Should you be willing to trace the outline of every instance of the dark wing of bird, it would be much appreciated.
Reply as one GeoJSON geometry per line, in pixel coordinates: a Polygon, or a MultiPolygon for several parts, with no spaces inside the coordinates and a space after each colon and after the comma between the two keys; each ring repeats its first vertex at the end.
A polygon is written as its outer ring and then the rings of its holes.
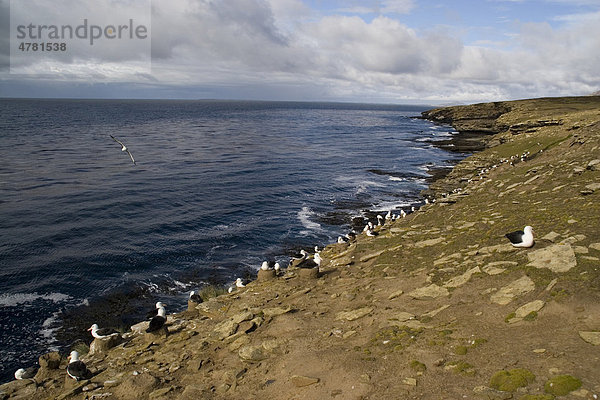
{"type": "Polygon", "coordinates": [[[150,311],[146,314],[146,319],[151,319],[157,316],[158,310],[156,307],[155,309],[154,309],[150,311]]]}
{"type": "Polygon", "coordinates": [[[203,300],[200,295],[196,294],[192,294],[194,295],[190,296],[190,300],[196,303],[202,303],[203,301],[203,300]]]}
{"type": "Polygon", "coordinates": [[[97,330],[98,335],[103,336],[108,336],[119,332],[112,328],[101,328],[97,330]]]}
{"type": "Polygon", "coordinates": [[[304,268],[309,269],[317,267],[319,265],[312,259],[305,259],[299,264],[298,265],[299,268],[304,268]]]}
{"type": "Polygon", "coordinates": [[[166,318],[157,315],[151,320],[148,328],[145,332],[152,332],[160,329],[165,324],[166,320],[166,318]]]}
{"type": "Polygon", "coordinates": [[[116,142],[122,146],[126,147],[123,143],[114,137],[115,136],[110,135],[111,138],[116,142]]]}
{"type": "Polygon", "coordinates": [[[84,379],[89,375],[89,372],[85,364],[81,361],[74,361],[76,362],[72,362],[67,365],[67,372],[69,375],[77,380],[84,379]]]}
{"type": "Polygon", "coordinates": [[[36,374],[39,368],[36,366],[31,366],[33,367],[26,368],[25,371],[22,376],[23,379],[29,379],[33,378],[36,374]]]}
{"type": "Polygon", "coordinates": [[[505,238],[506,236],[511,242],[512,243],[518,243],[522,242],[522,238],[524,234],[524,232],[522,231],[516,231],[514,232],[513,232],[505,234],[505,238]]]}

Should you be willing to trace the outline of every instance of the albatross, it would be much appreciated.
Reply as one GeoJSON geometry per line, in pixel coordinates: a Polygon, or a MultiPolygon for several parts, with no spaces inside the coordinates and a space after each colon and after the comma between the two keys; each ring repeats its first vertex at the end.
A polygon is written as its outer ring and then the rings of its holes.
{"type": "Polygon", "coordinates": [[[90,374],[90,372],[82,361],[79,360],[79,353],[76,351],[71,351],[69,358],[70,360],[67,366],[67,374],[72,378],[78,381],[82,379],[86,379],[90,374]]]}
{"type": "Polygon", "coordinates": [[[92,336],[95,338],[100,339],[104,339],[119,333],[119,332],[111,328],[99,328],[97,324],[93,324],[87,331],[91,331],[92,336]]]}
{"type": "Polygon", "coordinates": [[[197,303],[199,304],[203,302],[203,300],[201,296],[197,293],[195,291],[191,291],[189,296],[189,300],[195,303],[197,303]]]}
{"type": "Polygon", "coordinates": [[[516,247],[531,248],[534,244],[534,232],[532,226],[525,226],[524,231],[517,231],[509,233],[505,235],[510,241],[513,246],[516,247]]]}
{"type": "Polygon", "coordinates": [[[165,308],[163,307],[167,304],[161,302],[157,302],[155,305],[155,309],[152,310],[147,313],[146,316],[147,319],[150,319],[157,315],[160,308],[165,308]]]}
{"type": "Polygon", "coordinates": [[[33,366],[26,369],[22,368],[21,368],[14,372],[15,379],[19,380],[26,379],[32,379],[36,374],[38,370],[38,367],[34,366],[33,366]]]}
{"type": "Polygon", "coordinates": [[[127,153],[130,157],[134,165],[136,165],[136,163],[133,156],[126,146],[120,141],[113,136],[111,135],[109,136],[116,142],[122,146],[121,151],[127,152],[127,153]]]}
{"type": "Polygon", "coordinates": [[[166,321],[166,311],[164,307],[162,307],[157,309],[157,315],[153,317],[150,321],[149,326],[146,330],[147,333],[154,332],[162,328],[164,325],[166,321]]]}

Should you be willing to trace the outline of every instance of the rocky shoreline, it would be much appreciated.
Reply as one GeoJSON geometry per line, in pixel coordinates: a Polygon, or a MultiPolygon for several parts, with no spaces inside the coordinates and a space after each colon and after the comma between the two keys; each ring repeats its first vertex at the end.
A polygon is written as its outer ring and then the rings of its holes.
{"type": "Polygon", "coordinates": [[[453,125],[466,146],[479,146],[480,151],[457,164],[445,177],[434,181],[426,194],[436,201],[401,219],[386,222],[373,237],[362,234],[350,243],[331,244],[320,252],[323,261],[319,269],[290,268],[279,276],[269,273],[242,288],[189,307],[187,312],[168,315],[166,328],[154,333],[144,333],[146,322],[137,325],[120,340],[95,339],[88,353],[81,357],[93,376],[78,383],[66,375],[67,358],[55,352],[40,357],[40,369],[33,379],[16,380],[0,386],[0,399],[229,399],[233,398],[290,399],[478,398],[483,399],[597,399],[600,394],[600,233],[597,228],[600,214],[600,96],[538,99],[441,108],[422,113],[425,119],[453,125]],[[502,235],[525,226],[533,225],[537,242],[532,249],[514,249],[502,235]]]}

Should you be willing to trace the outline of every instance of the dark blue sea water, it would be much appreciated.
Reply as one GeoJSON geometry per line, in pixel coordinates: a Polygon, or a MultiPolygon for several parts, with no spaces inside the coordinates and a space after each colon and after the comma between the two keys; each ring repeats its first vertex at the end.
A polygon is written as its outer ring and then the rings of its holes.
{"type": "Polygon", "coordinates": [[[419,191],[426,187],[427,167],[450,165],[464,155],[443,151],[430,143],[452,135],[451,129],[412,118],[425,108],[410,106],[308,103],[200,101],[0,100],[0,357],[3,361],[0,381],[9,380],[16,368],[34,364],[39,355],[53,349],[64,349],[79,338],[88,338],[85,329],[95,322],[105,327],[136,323],[158,298],[166,302],[170,313],[184,308],[188,291],[208,283],[227,284],[239,276],[251,277],[266,258],[286,262],[291,251],[328,243],[349,230],[352,218],[371,210],[383,212],[420,203],[419,191]],[[111,138],[111,134],[124,142],[137,160],[136,166],[111,138]]]}

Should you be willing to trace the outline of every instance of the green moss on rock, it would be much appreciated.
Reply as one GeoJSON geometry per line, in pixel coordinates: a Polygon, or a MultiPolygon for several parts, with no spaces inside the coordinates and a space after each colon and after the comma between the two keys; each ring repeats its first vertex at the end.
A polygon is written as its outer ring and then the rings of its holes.
{"type": "Polygon", "coordinates": [[[454,353],[458,355],[466,355],[467,353],[467,347],[465,346],[459,345],[454,348],[454,353]]]}
{"type": "Polygon", "coordinates": [[[412,360],[410,363],[410,368],[415,371],[418,372],[425,372],[427,369],[426,365],[416,360],[412,360]]]}
{"type": "Polygon", "coordinates": [[[572,376],[568,375],[562,375],[551,378],[547,381],[544,387],[546,393],[555,395],[560,396],[566,395],[571,392],[578,389],[582,386],[582,382],[578,379],[572,376]]]}
{"type": "Polygon", "coordinates": [[[527,369],[512,369],[507,371],[505,370],[499,371],[494,374],[490,380],[490,386],[495,389],[503,391],[512,392],[516,391],[518,388],[527,386],[535,380],[535,375],[527,369]]]}

